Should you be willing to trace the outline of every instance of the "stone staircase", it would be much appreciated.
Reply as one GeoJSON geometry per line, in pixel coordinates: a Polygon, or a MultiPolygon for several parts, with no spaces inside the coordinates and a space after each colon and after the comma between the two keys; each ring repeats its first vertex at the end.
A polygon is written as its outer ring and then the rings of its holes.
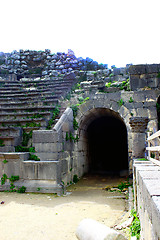
{"type": "Polygon", "coordinates": [[[38,78],[36,79],[20,79],[19,81],[15,79],[13,80],[0,79],[0,143],[0,152],[14,152],[14,147],[20,144],[22,139],[22,132],[24,131],[28,132],[32,130],[39,129],[46,129],[48,122],[51,118],[53,113],[52,112],[56,106],[59,102],[62,96],[64,96],[68,93],[75,82],[75,78],[71,79],[59,78],[51,77],[53,78],[43,79],[38,78]]]}
{"type": "MultiPolygon", "coordinates": [[[[67,93],[71,91],[72,86],[77,82],[75,78],[68,79],[55,77],[48,79],[23,79],[19,80],[13,79],[0,79],[0,175],[6,174],[9,177],[18,175],[20,179],[14,184],[18,188],[22,186],[27,187],[27,192],[46,192],[62,194],[64,191],[63,185],[61,185],[61,180],[60,175],[57,175],[62,164],[56,159],[51,158],[47,159],[41,156],[40,161],[29,160],[29,152],[15,152],[15,147],[22,143],[24,133],[29,133],[34,130],[46,131],[49,122],[53,115],[53,112],[57,105],[59,105],[62,99],[67,93]]],[[[9,179],[4,185],[0,186],[0,191],[11,189],[9,188],[9,179]]],[[[60,108],[59,118],[62,115],[65,109],[63,105],[60,108]]],[[[29,140],[28,147],[33,143],[29,140]]],[[[59,120],[58,119],[55,119],[55,123],[59,120]]]]}

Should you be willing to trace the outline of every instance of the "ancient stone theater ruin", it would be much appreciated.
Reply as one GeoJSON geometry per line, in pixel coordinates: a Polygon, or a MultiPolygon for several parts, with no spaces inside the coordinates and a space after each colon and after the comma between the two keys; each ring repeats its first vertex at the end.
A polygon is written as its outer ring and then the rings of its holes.
{"type": "Polygon", "coordinates": [[[2,177],[2,181],[1,190],[10,189],[10,176],[17,176],[14,183],[15,188],[20,188],[24,186],[28,192],[51,192],[61,194],[65,191],[65,187],[81,176],[88,172],[110,174],[117,174],[120,176],[132,175],[132,164],[133,158],[145,157],[145,135],[148,130],[154,132],[158,130],[157,104],[160,91],[159,75],[160,69],[160,64],[129,66],[125,68],[116,68],[108,69],[107,66],[100,66],[89,58],[85,60],[81,58],[77,59],[71,50],[67,54],[63,53],[51,54],[49,50],[39,52],[26,50],[26,51],[21,50],[13,53],[1,66],[0,91],[0,173],[2,177]],[[94,67],[95,70],[90,70],[94,67]]]}

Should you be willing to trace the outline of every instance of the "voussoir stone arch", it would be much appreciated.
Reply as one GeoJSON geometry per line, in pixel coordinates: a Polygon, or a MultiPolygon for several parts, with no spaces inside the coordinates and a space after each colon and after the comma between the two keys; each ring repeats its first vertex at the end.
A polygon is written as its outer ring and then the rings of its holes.
{"type": "MultiPolygon", "coordinates": [[[[90,100],[81,106],[80,105],[78,115],[77,117],[79,125],[78,133],[79,137],[79,140],[77,144],[77,152],[78,150],[77,158],[77,162],[79,162],[79,164],[81,171],[87,172],[89,170],[88,159],[88,141],[87,132],[89,127],[92,123],[98,119],[106,118],[106,119],[110,117],[117,120],[117,122],[119,121],[126,130],[126,141],[128,141],[128,129],[130,132],[130,128],[129,124],[126,124],[128,120],[129,123],[129,111],[123,106],[120,107],[117,103],[117,101],[115,105],[115,102],[110,100],[106,102],[105,103],[104,98],[102,102],[102,98],[97,100],[90,100]],[[120,114],[121,112],[122,116],[120,114]],[[82,165],[83,167],[80,166],[82,165]]],[[[128,142],[127,144],[127,152],[128,150],[128,142]]]]}

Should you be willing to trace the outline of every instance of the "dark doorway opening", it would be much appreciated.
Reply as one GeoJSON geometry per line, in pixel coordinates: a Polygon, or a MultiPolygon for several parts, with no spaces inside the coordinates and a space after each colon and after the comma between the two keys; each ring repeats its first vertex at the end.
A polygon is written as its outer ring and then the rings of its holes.
{"type": "Polygon", "coordinates": [[[89,172],[92,173],[104,174],[113,175],[118,175],[124,170],[128,170],[128,148],[127,131],[126,127],[124,123],[120,118],[110,115],[105,115],[107,116],[102,116],[96,119],[91,122],[87,129],[88,148],[89,168],[89,172]]]}

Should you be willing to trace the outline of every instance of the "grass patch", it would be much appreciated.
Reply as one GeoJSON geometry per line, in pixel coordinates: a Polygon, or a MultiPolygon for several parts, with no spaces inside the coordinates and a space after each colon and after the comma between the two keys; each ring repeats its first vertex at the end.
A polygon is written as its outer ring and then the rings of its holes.
{"type": "Polygon", "coordinates": [[[130,227],[130,232],[132,237],[135,236],[136,236],[137,240],[141,239],[140,238],[140,235],[141,227],[139,218],[137,217],[137,213],[133,208],[131,211],[131,216],[135,217],[134,218],[134,219],[130,227]]]}

